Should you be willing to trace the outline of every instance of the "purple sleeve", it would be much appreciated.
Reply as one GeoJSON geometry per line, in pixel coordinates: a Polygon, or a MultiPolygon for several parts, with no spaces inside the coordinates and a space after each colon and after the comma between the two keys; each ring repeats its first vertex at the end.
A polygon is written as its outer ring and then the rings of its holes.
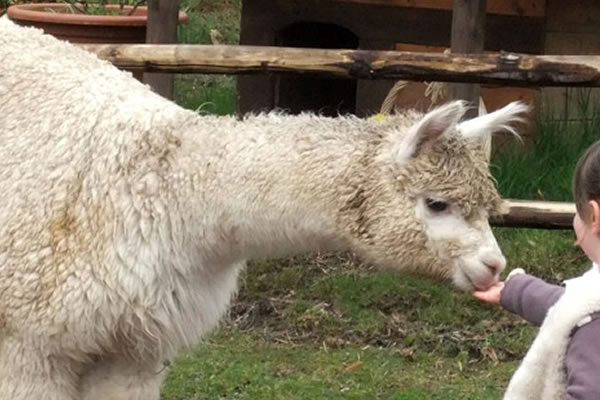
{"type": "Polygon", "coordinates": [[[597,318],[598,314],[595,314],[593,320],[575,331],[569,345],[566,361],[568,386],[567,387],[567,400],[596,400],[600,399],[600,342],[600,318],[597,318]]]}
{"type": "Polygon", "coordinates": [[[564,287],[549,284],[540,279],[527,274],[516,274],[506,284],[501,293],[500,303],[502,307],[510,311],[519,315],[536,326],[540,326],[544,319],[548,310],[560,297],[564,292],[564,287]]]}

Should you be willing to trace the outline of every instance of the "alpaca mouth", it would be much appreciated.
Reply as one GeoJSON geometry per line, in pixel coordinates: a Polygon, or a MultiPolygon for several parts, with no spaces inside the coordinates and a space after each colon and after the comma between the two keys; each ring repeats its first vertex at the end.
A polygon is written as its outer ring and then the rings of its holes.
{"type": "Polygon", "coordinates": [[[467,275],[469,281],[474,288],[478,290],[482,290],[484,291],[486,290],[497,282],[499,280],[494,276],[493,275],[491,280],[485,280],[485,283],[482,284],[481,282],[475,283],[475,280],[474,282],[472,278],[467,275]]]}
{"type": "Polygon", "coordinates": [[[463,273],[465,278],[473,289],[479,290],[480,288],[476,285],[475,284],[471,278],[467,273],[463,273]]]}
{"type": "Polygon", "coordinates": [[[493,277],[490,279],[481,280],[481,279],[476,280],[472,277],[465,271],[461,268],[459,269],[461,277],[462,277],[464,282],[470,287],[466,288],[462,288],[468,291],[475,290],[485,290],[497,282],[497,278],[493,277]]]}

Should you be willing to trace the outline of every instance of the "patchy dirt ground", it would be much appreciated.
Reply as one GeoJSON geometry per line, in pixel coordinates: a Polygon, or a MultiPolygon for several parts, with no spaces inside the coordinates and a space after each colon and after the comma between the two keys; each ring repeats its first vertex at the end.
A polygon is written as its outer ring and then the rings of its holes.
{"type": "Polygon", "coordinates": [[[511,360],[522,357],[525,347],[514,342],[517,337],[528,336],[530,327],[519,318],[477,302],[467,294],[456,292],[441,284],[435,284],[423,278],[411,277],[396,273],[376,271],[372,267],[362,264],[352,254],[329,254],[252,263],[244,276],[244,281],[238,297],[234,303],[227,323],[242,331],[251,331],[268,341],[289,344],[314,344],[325,347],[338,348],[349,345],[382,347],[401,351],[409,357],[415,350],[452,356],[463,353],[471,360],[491,359],[497,361],[511,360]]]}

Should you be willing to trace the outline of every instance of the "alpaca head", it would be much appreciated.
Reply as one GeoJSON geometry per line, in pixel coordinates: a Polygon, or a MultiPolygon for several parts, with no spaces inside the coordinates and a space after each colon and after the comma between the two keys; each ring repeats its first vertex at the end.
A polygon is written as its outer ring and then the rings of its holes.
{"type": "Polygon", "coordinates": [[[468,121],[459,122],[466,110],[464,102],[456,101],[442,106],[426,114],[409,113],[381,122],[377,137],[371,141],[371,149],[357,170],[359,177],[343,197],[344,201],[339,214],[345,226],[349,228],[351,242],[369,259],[379,264],[453,283],[462,290],[484,289],[496,282],[505,265],[505,259],[494,237],[487,218],[502,211],[502,202],[490,173],[482,143],[486,136],[503,129],[513,131],[512,123],[519,121],[528,108],[523,103],[512,103],[504,108],[468,121]]]}

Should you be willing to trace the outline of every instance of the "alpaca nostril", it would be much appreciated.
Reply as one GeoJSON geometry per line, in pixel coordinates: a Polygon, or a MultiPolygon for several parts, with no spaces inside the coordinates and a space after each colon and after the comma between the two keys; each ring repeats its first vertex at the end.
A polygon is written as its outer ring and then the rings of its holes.
{"type": "Polygon", "coordinates": [[[492,275],[496,275],[501,273],[503,271],[506,262],[504,258],[490,258],[492,259],[487,259],[482,261],[483,263],[488,269],[492,275]]]}
{"type": "Polygon", "coordinates": [[[492,274],[492,275],[496,275],[498,272],[499,268],[497,265],[486,262],[484,264],[492,274]]]}
{"type": "Polygon", "coordinates": [[[506,260],[502,253],[493,249],[489,249],[479,254],[479,259],[480,263],[488,269],[489,273],[493,276],[498,276],[504,269],[506,265],[506,260]]]}

